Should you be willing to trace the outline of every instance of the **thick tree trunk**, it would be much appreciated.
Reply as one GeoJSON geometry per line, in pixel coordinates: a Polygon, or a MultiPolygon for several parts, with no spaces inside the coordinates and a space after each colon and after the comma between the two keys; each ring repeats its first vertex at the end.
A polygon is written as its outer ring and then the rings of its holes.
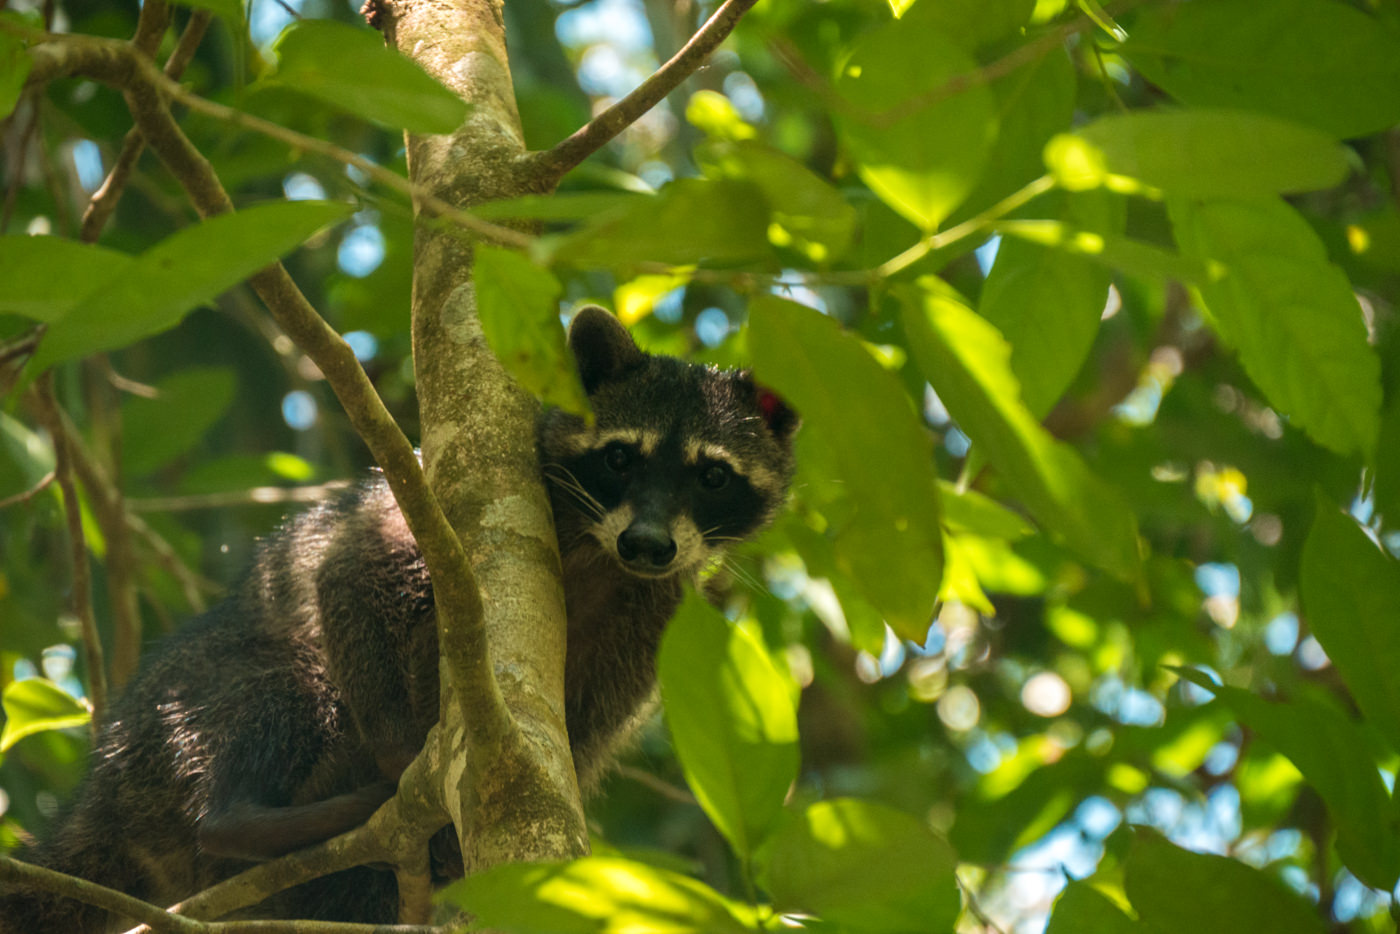
{"type": "MultiPolygon", "coordinates": [[[[534,443],[535,402],[512,382],[493,357],[478,322],[471,278],[472,250],[459,232],[421,224],[416,235],[412,323],[424,466],[431,485],[467,551],[480,588],[488,649],[499,691],[514,724],[498,731],[475,729],[473,719],[483,700],[473,672],[453,671],[457,650],[453,607],[440,605],[445,696],[437,774],[444,776],[444,800],[457,826],[468,873],[507,861],[568,858],[586,852],[587,840],[563,717],[564,608],[549,503],[539,480],[534,443]]],[[[399,0],[383,11],[382,25],[391,42],[473,106],[466,124],[451,136],[411,136],[408,141],[410,177],[414,185],[460,207],[516,196],[541,186],[520,169],[524,148],[508,64],[500,3],[489,0],[399,0]]]]}

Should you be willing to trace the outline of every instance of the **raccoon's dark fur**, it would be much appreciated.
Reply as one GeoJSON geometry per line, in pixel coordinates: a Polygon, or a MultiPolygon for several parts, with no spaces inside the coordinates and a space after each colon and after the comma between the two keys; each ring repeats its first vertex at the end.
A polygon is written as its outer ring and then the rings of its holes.
{"type": "MultiPolygon", "coordinates": [[[[228,598],[170,638],[112,707],[94,749],[91,772],[55,835],[23,858],[164,904],[175,902],[249,865],[330,837],[363,821],[386,797],[437,717],[437,653],[431,585],[419,554],[383,479],[374,479],[295,518],[260,546],[250,569],[228,598]]],[[[596,415],[595,427],[556,410],[539,419],[538,445],[561,547],[568,621],[565,687],[567,726],[580,781],[590,787],[653,691],[655,650],[687,579],[728,544],[755,533],[779,507],[790,477],[794,414],[746,375],[641,353],[618,322],[599,308],[581,310],[570,330],[570,343],[596,415]]],[[[387,923],[395,919],[397,896],[392,873],[362,866],[291,890],[262,905],[259,915],[387,923]]],[[[104,912],[40,892],[16,891],[0,898],[0,933],[98,932],[120,922],[104,912]]]]}

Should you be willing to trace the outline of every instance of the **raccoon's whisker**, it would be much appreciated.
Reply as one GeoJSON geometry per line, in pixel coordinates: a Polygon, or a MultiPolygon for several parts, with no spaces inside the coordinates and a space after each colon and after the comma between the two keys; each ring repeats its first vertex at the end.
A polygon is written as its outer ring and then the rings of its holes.
{"type": "Polygon", "coordinates": [[[602,505],[585,489],[575,475],[560,464],[545,464],[542,469],[544,476],[574,498],[593,519],[601,519],[606,512],[602,505]]]}
{"type": "Polygon", "coordinates": [[[771,592],[763,581],[755,574],[743,568],[734,560],[726,556],[721,558],[722,566],[739,580],[755,591],[771,594],[771,592]]]}

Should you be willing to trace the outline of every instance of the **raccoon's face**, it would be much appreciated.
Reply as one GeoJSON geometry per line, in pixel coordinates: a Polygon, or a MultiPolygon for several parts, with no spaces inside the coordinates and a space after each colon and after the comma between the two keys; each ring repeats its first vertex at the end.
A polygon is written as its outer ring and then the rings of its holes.
{"type": "Polygon", "coordinates": [[[561,550],[567,553],[583,543],[594,542],[632,574],[653,578],[693,572],[732,543],[752,535],[770,520],[784,498],[792,470],[791,438],[798,419],[775,395],[756,386],[746,373],[719,370],[640,352],[620,323],[600,308],[583,309],[570,327],[570,341],[597,420],[592,428],[576,417],[552,411],[541,422],[540,447],[545,476],[550,483],[561,550]]]}

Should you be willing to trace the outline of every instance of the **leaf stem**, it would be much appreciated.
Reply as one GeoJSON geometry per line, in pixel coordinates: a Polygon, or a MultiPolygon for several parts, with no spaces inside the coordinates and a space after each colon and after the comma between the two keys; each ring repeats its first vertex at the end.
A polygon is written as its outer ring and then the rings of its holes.
{"type": "Polygon", "coordinates": [[[874,271],[876,278],[890,278],[917,262],[930,253],[948,246],[985,229],[998,219],[1018,209],[1036,197],[1052,189],[1056,183],[1048,173],[1038,178],[996,204],[971,218],[947,230],[929,236],[902,253],[877,267],[874,271]]]}

